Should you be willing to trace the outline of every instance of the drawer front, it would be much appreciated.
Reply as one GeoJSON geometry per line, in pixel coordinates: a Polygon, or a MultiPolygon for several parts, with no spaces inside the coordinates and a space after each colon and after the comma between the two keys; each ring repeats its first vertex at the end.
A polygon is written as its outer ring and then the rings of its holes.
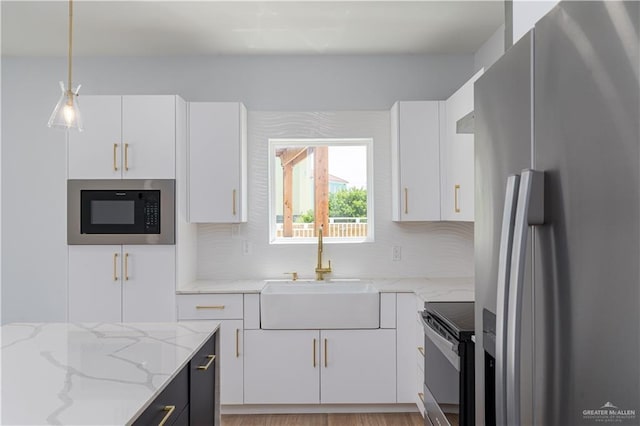
{"type": "Polygon", "coordinates": [[[189,393],[189,372],[186,366],[181,371],[138,418],[133,424],[137,426],[159,424],[166,418],[165,425],[170,425],[174,424],[188,403],[189,393]]]}
{"type": "Polygon", "coordinates": [[[188,426],[191,424],[189,420],[189,405],[187,405],[183,410],[182,412],[173,424],[173,426],[188,426]]]}
{"type": "Polygon", "coordinates": [[[415,376],[416,384],[416,404],[422,416],[425,417],[425,412],[424,389],[424,374],[423,365],[418,365],[416,377],[415,376]]]}
{"type": "Polygon", "coordinates": [[[215,319],[213,320],[232,319],[243,319],[243,294],[199,294],[197,295],[177,295],[178,313],[178,320],[184,320],[215,319]]]}
{"type": "Polygon", "coordinates": [[[218,360],[216,356],[215,343],[214,336],[206,342],[200,350],[194,356],[190,362],[190,423],[196,425],[213,425],[215,417],[215,377],[218,360]]]}

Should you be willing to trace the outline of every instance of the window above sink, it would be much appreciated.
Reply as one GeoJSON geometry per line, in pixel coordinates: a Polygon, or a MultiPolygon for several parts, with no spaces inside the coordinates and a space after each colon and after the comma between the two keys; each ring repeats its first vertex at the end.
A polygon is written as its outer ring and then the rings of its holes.
{"type": "Polygon", "coordinates": [[[322,226],[324,242],[373,242],[373,140],[369,138],[346,139],[269,139],[269,199],[270,243],[317,243],[318,229],[322,226]]]}

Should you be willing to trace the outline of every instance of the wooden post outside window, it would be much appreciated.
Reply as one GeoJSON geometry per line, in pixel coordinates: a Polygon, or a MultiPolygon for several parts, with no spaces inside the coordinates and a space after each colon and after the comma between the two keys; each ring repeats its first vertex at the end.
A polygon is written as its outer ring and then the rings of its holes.
{"type": "Polygon", "coordinates": [[[292,197],[293,189],[293,166],[292,161],[283,166],[284,195],[283,198],[283,237],[293,237],[293,201],[292,197]]]}
{"type": "Polygon", "coordinates": [[[329,197],[328,146],[318,146],[314,148],[314,188],[315,210],[314,208],[315,218],[314,235],[318,236],[318,228],[323,225],[323,236],[331,236],[329,225],[329,197]]]}
{"type": "Polygon", "coordinates": [[[287,148],[276,151],[276,156],[280,158],[283,169],[283,237],[293,237],[293,173],[295,165],[299,163],[307,157],[307,148],[287,148]]]}

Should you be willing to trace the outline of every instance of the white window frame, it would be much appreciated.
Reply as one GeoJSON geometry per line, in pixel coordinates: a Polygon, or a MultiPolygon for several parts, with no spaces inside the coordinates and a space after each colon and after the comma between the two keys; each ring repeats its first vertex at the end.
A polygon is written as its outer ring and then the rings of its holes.
{"type": "Polygon", "coordinates": [[[268,180],[269,192],[269,244],[317,244],[317,238],[305,238],[277,237],[276,210],[276,198],[275,183],[277,162],[276,157],[276,149],[290,146],[338,146],[342,144],[351,146],[356,145],[366,146],[367,152],[367,237],[323,237],[323,243],[361,243],[374,241],[374,203],[373,158],[373,138],[268,138],[269,174],[268,180]]]}

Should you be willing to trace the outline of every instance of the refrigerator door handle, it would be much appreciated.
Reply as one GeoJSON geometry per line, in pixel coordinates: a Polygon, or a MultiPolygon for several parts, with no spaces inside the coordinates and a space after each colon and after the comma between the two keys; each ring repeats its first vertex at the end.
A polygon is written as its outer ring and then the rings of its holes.
{"type": "Polygon", "coordinates": [[[517,197],[520,180],[520,175],[512,175],[507,178],[501,233],[498,269],[497,292],[496,339],[496,381],[495,386],[496,408],[496,425],[501,426],[507,426],[506,375],[506,334],[508,316],[507,307],[509,292],[509,278],[517,197]]]}
{"type": "Polygon", "coordinates": [[[526,169],[522,171],[517,203],[509,282],[507,335],[506,368],[507,424],[512,425],[520,424],[520,360],[522,305],[529,226],[542,225],[544,221],[544,172],[526,169]]]}

